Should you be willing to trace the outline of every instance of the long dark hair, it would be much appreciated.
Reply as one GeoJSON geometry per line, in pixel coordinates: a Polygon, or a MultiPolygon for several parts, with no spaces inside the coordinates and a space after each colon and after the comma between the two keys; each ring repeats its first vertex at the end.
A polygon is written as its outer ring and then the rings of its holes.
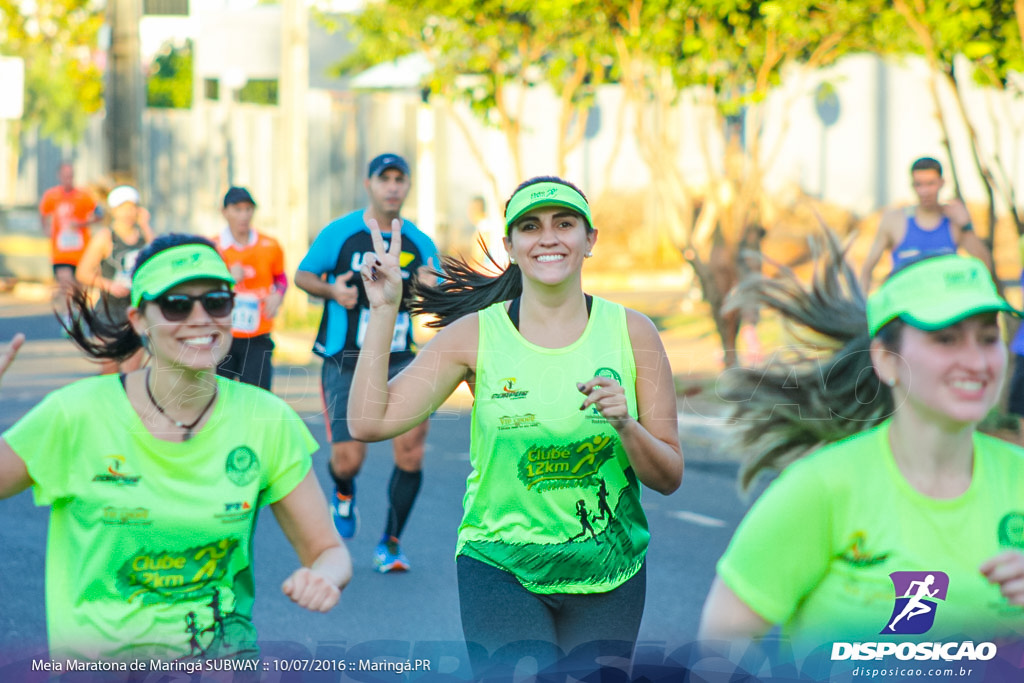
{"type": "MultiPolygon", "coordinates": [[[[438,328],[444,327],[464,316],[482,310],[495,303],[514,299],[522,293],[522,280],[519,265],[511,264],[503,268],[492,255],[481,239],[480,243],[488,263],[482,264],[472,264],[462,256],[446,256],[442,258],[442,270],[436,274],[442,281],[436,285],[429,285],[419,280],[414,281],[412,290],[413,298],[408,305],[413,314],[432,314],[437,318],[427,323],[427,327],[438,328]]],[[[537,176],[524,181],[513,192],[505,204],[506,212],[511,199],[522,189],[538,183],[551,182],[562,184],[576,191],[586,200],[584,193],[572,183],[556,176],[537,176]]],[[[587,232],[593,231],[593,227],[587,222],[587,232]]]]}
{"type": "MultiPolygon", "coordinates": [[[[731,295],[730,305],[760,305],[775,310],[794,331],[799,346],[761,367],[729,369],[721,378],[719,394],[733,404],[732,415],[737,421],[739,446],[751,454],[741,467],[740,486],[746,490],[762,470],[779,469],[823,444],[833,442],[876,425],[893,414],[894,404],[891,390],[876,376],[870,356],[864,295],[837,236],[827,229],[823,239],[812,241],[814,272],[810,285],[805,287],[791,270],[783,269],[779,277],[756,276],[740,283],[731,295]]],[[[903,324],[898,318],[879,330],[879,339],[887,349],[898,351],[903,324]]]]}
{"type": "MultiPolygon", "coordinates": [[[[128,321],[117,322],[111,314],[107,298],[103,296],[95,307],[91,301],[86,289],[77,286],[72,294],[70,302],[70,320],[60,322],[74,343],[92,358],[122,361],[128,358],[143,346],[143,341],[128,321]]],[[[211,241],[200,236],[176,233],[169,233],[158,237],[140,251],[132,275],[150,258],[164,250],[177,246],[188,244],[204,245],[215,248],[211,241]]],[[[139,307],[147,305],[144,300],[139,307]]]]}

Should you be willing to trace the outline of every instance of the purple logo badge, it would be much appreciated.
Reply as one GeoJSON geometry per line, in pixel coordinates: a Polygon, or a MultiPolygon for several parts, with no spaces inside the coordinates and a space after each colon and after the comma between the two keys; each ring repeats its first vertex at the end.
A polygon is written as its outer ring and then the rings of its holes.
{"type": "Polygon", "coordinates": [[[936,571],[917,572],[899,571],[889,574],[895,588],[895,602],[892,614],[881,634],[895,634],[914,635],[926,633],[933,625],[938,602],[946,599],[949,583],[948,577],[944,572],[936,571]]]}

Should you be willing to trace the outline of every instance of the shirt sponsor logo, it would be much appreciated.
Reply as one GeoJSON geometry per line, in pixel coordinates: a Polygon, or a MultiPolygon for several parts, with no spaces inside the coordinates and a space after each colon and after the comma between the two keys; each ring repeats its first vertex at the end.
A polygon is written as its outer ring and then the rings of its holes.
{"type": "Polygon", "coordinates": [[[510,430],[536,427],[541,425],[533,413],[522,415],[506,415],[499,418],[498,430],[510,430]]]}
{"type": "Polygon", "coordinates": [[[112,483],[116,485],[127,486],[133,486],[137,485],[142,476],[127,473],[123,470],[126,460],[124,456],[120,455],[109,455],[107,458],[107,466],[105,471],[98,474],[93,477],[92,481],[102,483],[112,483]]]}
{"type": "Polygon", "coordinates": [[[1000,547],[1010,547],[1020,549],[1024,549],[1024,513],[1018,512],[1012,512],[1003,516],[999,523],[998,530],[998,539],[1000,547]]]}
{"type": "Polygon", "coordinates": [[[501,391],[491,394],[491,400],[500,400],[504,399],[515,400],[523,398],[529,394],[529,390],[521,390],[516,388],[516,378],[510,377],[501,380],[502,386],[501,391]]]}
{"type": "Polygon", "coordinates": [[[214,517],[224,523],[228,523],[246,520],[249,518],[252,511],[252,506],[246,501],[230,502],[224,504],[224,512],[215,514],[214,517]]]}
{"type": "MultiPolygon", "coordinates": [[[[619,384],[622,385],[621,375],[614,369],[606,367],[601,367],[594,371],[594,376],[612,379],[619,384]]],[[[600,412],[596,405],[592,405],[586,416],[587,421],[593,424],[607,424],[608,420],[600,412]]]]}
{"type": "Polygon", "coordinates": [[[258,457],[251,448],[243,446],[234,449],[228,454],[225,464],[225,473],[229,480],[237,486],[244,486],[250,483],[259,475],[260,467],[258,457]]]}
{"type": "Polygon", "coordinates": [[[150,511],[143,507],[125,507],[105,506],[102,511],[102,522],[104,525],[123,526],[139,526],[152,524],[152,520],[149,517],[150,511]]]}
{"type": "Polygon", "coordinates": [[[867,543],[866,534],[863,530],[858,530],[851,535],[848,545],[838,558],[852,566],[861,568],[874,566],[884,562],[889,558],[889,553],[873,554],[866,547],[867,543]]]}

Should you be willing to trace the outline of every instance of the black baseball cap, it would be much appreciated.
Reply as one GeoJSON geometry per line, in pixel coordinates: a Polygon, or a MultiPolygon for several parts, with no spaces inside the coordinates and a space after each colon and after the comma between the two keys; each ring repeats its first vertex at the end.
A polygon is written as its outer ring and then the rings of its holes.
{"type": "Polygon", "coordinates": [[[401,156],[394,154],[386,153],[376,157],[369,163],[368,170],[368,177],[373,177],[391,168],[399,170],[406,175],[410,175],[410,169],[407,163],[401,156]]]}
{"type": "Polygon", "coordinates": [[[250,193],[246,188],[242,187],[233,186],[226,192],[224,199],[224,207],[233,204],[247,202],[256,206],[256,203],[253,199],[250,193]]]}

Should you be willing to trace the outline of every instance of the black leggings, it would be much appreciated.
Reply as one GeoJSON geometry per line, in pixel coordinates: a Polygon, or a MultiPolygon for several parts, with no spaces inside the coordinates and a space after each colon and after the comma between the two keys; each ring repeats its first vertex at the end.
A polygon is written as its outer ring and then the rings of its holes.
{"type": "Polygon", "coordinates": [[[645,564],[625,583],[608,592],[584,594],[538,594],[529,591],[510,573],[461,554],[456,560],[462,624],[474,673],[477,678],[507,678],[520,660],[528,657],[536,659],[539,672],[553,668],[565,670],[596,669],[598,657],[630,658],[636,642],[644,606],[646,590],[645,564]]]}

